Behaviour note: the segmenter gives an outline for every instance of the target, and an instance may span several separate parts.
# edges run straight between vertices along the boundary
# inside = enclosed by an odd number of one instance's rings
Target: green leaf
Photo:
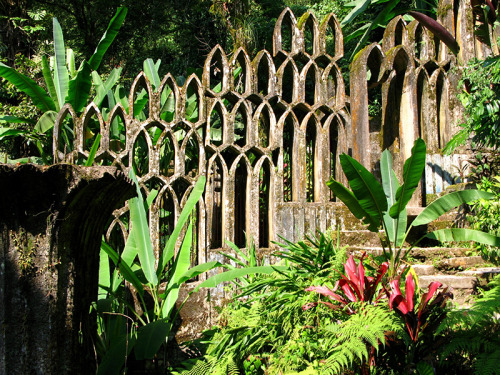
[[[390,151],[386,149],[382,154],[380,164],[382,184],[387,200],[388,207],[391,207],[396,201],[396,194],[397,190],[400,186],[394,171],[393,168],[392,157]],[[389,240],[398,246],[403,242],[406,229],[407,219],[406,210],[402,210],[398,218],[392,218],[385,210],[383,218],[388,234]]]
[[[52,75],[47,57],[45,56],[46,55],[42,56],[42,71],[47,88],[50,96],[54,104],[56,113],[57,111],[58,113],[60,109],[56,92]]]
[[[414,220],[411,225],[414,226],[425,225],[435,220],[452,209],[466,203],[481,199],[492,199],[496,196],[494,194],[478,190],[469,189],[471,190],[465,190],[449,193],[437,199],[426,207]]]
[[[470,241],[474,241],[481,244],[493,246],[498,247],[500,246],[500,237],[497,237],[488,233],[477,230],[468,229],[462,228],[450,228],[433,231],[424,236],[425,237],[437,240],[441,242],[455,242]]]
[[[155,286],[158,284],[158,280],[155,270],[155,260],[153,248],[149,232],[149,228],[145,210],[144,207],[144,202],[137,179],[131,169],[131,174],[130,176],[136,185],[138,197],[129,200],[129,204],[131,228],[130,233],[133,233],[133,237],[137,248],[138,257],[145,276],[149,283]]]
[[[77,113],[82,111],[82,110],[87,104],[89,98],[92,85],[91,76],[91,69],[89,64],[85,61],[83,61],[77,73],[76,77],[69,82],[68,96],[64,99],[66,103],[70,103],[75,111]]]
[[[137,333],[137,339],[134,351],[136,359],[139,360],[153,358],[160,348],[163,343],[165,343],[171,331],[172,323],[165,319],[150,322],[144,326],[140,327]]]
[[[13,137],[26,134],[29,132],[27,131],[22,129],[6,128],[0,128],[0,140],[7,139],[5,138]]]
[[[373,232],[377,232],[379,228],[379,223],[362,208],[358,200],[351,191],[349,191],[345,186],[332,179],[326,183],[328,187],[332,190],[336,197],[338,197],[348,208],[355,217],[363,221],[363,223],[368,225],[368,229]]]
[[[288,269],[288,267],[282,266],[260,266],[256,267],[241,268],[233,270],[229,270],[215,275],[211,277],[199,284],[192,292],[197,292],[201,288],[206,287],[210,288],[215,287],[221,283],[231,281],[238,278],[249,275],[254,274],[262,273],[263,274],[268,274],[279,271],[284,271]]]
[[[389,215],[393,218],[398,217],[401,212],[405,209],[413,194],[418,186],[425,167],[426,157],[426,146],[424,141],[420,138],[416,140],[411,152],[412,155],[406,160],[403,170],[403,185],[397,190],[396,197],[397,201],[392,205],[389,211]]]
[[[166,296],[162,305],[161,313],[163,318],[167,318],[170,314],[173,307],[177,301],[181,284],[180,279],[189,269],[191,257],[190,257],[192,241],[192,221],[190,221],[180,250],[169,272],[170,276],[166,289]]]
[[[116,83],[119,79],[123,68],[114,68],[111,72],[106,81],[107,82],[103,82],[99,74],[95,71],[92,72],[92,77],[94,84],[96,88],[96,95],[93,100],[96,105],[100,107],[104,99],[108,93]],[[111,104],[109,107],[112,108]]]
[[[351,11],[341,22],[341,27],[343,28],[350,23],[370,5],[371,1],[372,0],[358,0],[350,3],[351,4],[355,6]]]
[[[34,105],[42,111],[56,110],[54,103],[47,93],[33,80],[27,77],[8,66],[0,62],[0,76],[8,81],[21,91],[28,95],[32,100]]]
[[[151,58],[149,58],[143,61],[143,68],[146,75],[146,76],[152,85],[155,91],[158,89],[161,83],[160,77],[159,77],[157,65],[158,67],[160,62],[161,64],[161,60],[158,60],[156,64],[155,64]]]
[[[36,124],[34,128],[35,131],[39,133],[44,134],[48,131],[50,130],[54,127],[57,116],[57,112],[53,111],[46,111],[40,118]]]
[[[144,294],[144,288],[142,283],[131,269],[128,264],[120,260],[118,253],[114,250],[106,243],[103,240],[101,243],[101,249],[105,251],[113,262],[119,269],[124,278],[133,285],[141,296]]]
[[[354,195],[357,199],[360,205],[372,219],[372,221],[379,227],[382,219],[383,212],[387,210],[387,202],[383,188],[373,175],[363,166],[357,161],[351,157],[343,153],[340,157],[340,161],[344,172],[347,178],[352,191]]]
[[[76,71],[75,56],[75,55],[72,49],[71,48],[67,48],[66,53],[66,59],[69,71],[70,74],[73,79],[77,73]]]
[[[103,299],[107,297],[107,292],[101,286],[109,288],[111,287],[110,272],[109,261],[109,257],[105,250],[101,249],[99,256],[100,261],[99,264],[99,269],[98,286],[99,284],[98,293],[98,300]]]
[[[97,371],[97,375],[109,375],[120,374],[126,358],[134,347],[136,339],[132,334],[124,334],[119,337],[119,339],[115,340],[107,351],[98,367]]]
[[[53,17],[53,27],[54,49],[55,52],[54,57],[54,83],[58,102],[61,109],[65,103],[65,100],[68,94],[69,82],[69,75],[66,67],[65,56],[65,48],[62,30],[60,25],[57,19]]]
[[[89,156],[86,162],[85,161],[85,166],[92,166],[95,156],[100,145],[101,135],[102,134],[97,134],[92,146],[89,152]]]
[[[200,176],[193,189],[181,213],[173,231],[167,242],[167,243],[160,257],[157,273],[160,277],[168,262],[171,260],[175,253],[175,244],[178,237],[186,221],[189,217],[192,211],[195,207],[200,198],[204,191],[205,186],[206,178],[205,176]]]
[[[127,14],[127,7],[120,7],[115,14],[108,25],[108,26],[99,43],[89,61],[90,67],[94,70],[98,70],[100,64],[104,55],[109,47],[112,43],[119,31],[124,21]]]
[[[0,122],[15,123],[24,123],[35,124],[35,121],[32,119],[24,118],[13,116],[0,116]]]

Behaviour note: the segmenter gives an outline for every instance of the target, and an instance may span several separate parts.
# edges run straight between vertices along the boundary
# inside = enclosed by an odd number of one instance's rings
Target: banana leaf
[[[340,157],[342,168],[348,180],[351,189],[359,204],[373,220],[379,226],[382,220],[383,212],[387,210],[387,200],[383,188],[373,175],[363,166],[357,161],[351,157],[343,153]]]
[[[151,322],[139,328],[137,335],[137,339],[134,350],[135,356],[137,360],[140,360],[152,358],[158,351],[163,343],[165,343],[170,333],[172,327],[172,323],[168,318]]]
[[[85,61],[83,61],[77,73],[75,78],[70,81],[69,84],[68,94],[65,100],[66,103],[70,103],[75,111],[76,113],[81,112],[86,105],[89,98],[92,85],[91,76],[91,69],[89,64]]]
[[[50,96],[53,102],[57,113],[60,109],[58,100],[50,67],[47,57],[45,55],[43,56],[42,57],[42,71],[47,88]]]
[[[40,118],[37,122],[34,128],[35,131],[42,134],[45,134],[46,132],[54,127],[57,116],[57,112],[53,111],[46,111]]]
[[[206,280],[199,284],[193,291],[193,293],[198,292],[200,288],[206,287],[210,288],[215,287],[221,283],[231,281],[237,278],[243,277],[243,276],[261,273],[262,274],[269,274],[274,272],[283,271],[287,270],[289,268],[285,266],[260,266],[254,267],[240,268],[223,272],[210,277]]]
[[[336,197],[340,199],[347,207],[355,217],[363,221],[363,223],[368,225],[368,229],[374,232],[378,231],[379,227],[379,221],[378,221],[370,215],[367,212],[360,204],[358,200],[351,191],[335,180],[332,179],[326,183],[328,187],[332,190]]]
[[[33,119],[23,118],[15,116],[10,116],[6,115],[4,116],[0,116],[0,122],[15,123],[24,123],[35,124],[35,122]]]
[[[143,66],[144,72],[146,76],[152,85],[155,92],[156,91],[157,91],[161,83],[161,81],[158,73],[158,69],[161,62],[160,58],[155,65],[154,61],[150,58],[149,58],[145,60],[144,59]]]
[[[447,229],[442,229],[434,231],[425,235],[425,237],[437,240],[441,242],[452,242],[473,241],[481,244],[493,246],[500,247],[500,237],[495,236],[485,232],[477,230],[462,228],[449,228]]]
[[[161,255],[160,254],[159,265],[157,271],[157,276],[160,277],[169,261],[172,259],[175,253],[175,244],[185,223],[191,214],[192,211],[196,205],[204,191],[206,179],[205,175],[200,177],[193,188],[180,215],[172,233],[169,238]]]
[[[403,170],[403,184],[398,189],[396,193],[396,202],[390,207],[389,214],[392,218],[398,217],[401,211],[405,210],[406,206],[417,188],[423,173],[425,167],[426,157],[426,147],[425,143],[422,139],[418,138],[412,148],[410,157],[405,162]]]
[[[0,62],[0,76],[8,81],[21,91],[28,95],[32,100],[35,106],[44,112],[49,110],[56,111],[56,107],[54,103],[47,93],[31,79],[18,72],[14,69]]]
[[[445,213],[463,204],[482,199],[492,199],[496,196],[491,193],[478,190],[465,190],[449,193],[437,199],[426,207],[414,220],[411,225],[414,226],[425,225],[435,220]]]
[[[117,252],[109,246],[106,242],[102,241],[101,244],[101,249],[104,250],[111,260],[112,260],[116,267],[118,267],[125,280],[131,283],[137,291],[141,296],[144,294],[144,288],[142,283],[135,274],[127,263],[120,261],[120,258]]]
[[[192,241],[192,221],[190,221],[181,247],[169,272],[170,276],[166,289],[166,295],[162,304],[161,314],[162,318],[168,318],[178,298],[180,286],[179,279],[184,273],[188,271],[190,264],[190,256]]]
[[[149,231],[149,227],[144,206],[144,202],[137,179],[132,170],[131,169],[130,177],[135,182],[137,190],[137,197],[129,200],[129,204],[131,228],[130,232],[133,236],[137,248],[137,252],[141,266],[145,276],[149,283],[155,286],[158,284],[158,279],[155,270],[155,258],[153,248]]]
[[[382,184],[387,200],[388,207],[391,207],[396,201],[396,192],[400,186],[394,171],[393,168],[392,157],[389,150],[385,150],[382,154],[380,162],[381,175],[382,179]],[[407,222],[407,216],[406,209],[402,210],[397,218],[392,218],[386,210],[383,217],[389,240],[397,246],[401,245],[404,240]]]
[[[54,49],[54,83],[58,102],[61,109],[65,103],[65,100],[68,94],[69,82],[69,76],[68,71],[66,67],[65,54],[65,48],[63,35],[61,27],[57,19],[53,17],[53,27]]]
[[[114,40],[120,29],[124,21],[127,14],[127,7],[119,7],[114,16],[109,23],[107,28],[99,43],[89,61],[89,64],[92,70],[98,70],[103,57],[107,50]]]
[[[87,161],[85,162],[85,166],[92,166],[95,156],[100,145],[101,135],[99,134],[97,134],[90,151],[89,150],[89,155]]]

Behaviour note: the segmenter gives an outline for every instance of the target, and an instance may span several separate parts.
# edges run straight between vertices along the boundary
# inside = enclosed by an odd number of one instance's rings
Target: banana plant
[[[116,36],[123,23],[127,13],[127,8],[123,7],[118,9],[108,26],[95,51],[88,62],[84,60],[76,71],[75,56],[72,50],[65,47],[62,29],[57,19],[53,17],[53,32],[54,56],[49,60],[46,56],[42,56],[42,71],[47,91],[32,79],[18,72],[13,68],[0,62],[0,76],[13,84],[16,88],[29,96],[35,106],[44,113],[36,122],[31,119],[24,119],[13,116],[0,116],[0,122],[11,123],[28,123],[34,126],[33,130],[20,130],[14,133],[6,131],[1,134],[0,141],[13,136],[24,135],[27,139],[35,141],[38,149],[46,162],[49,153],[45,152],[44,147],[50,143],[50,133],[53,128],[57,114],[62,107],[67,103],[71,104],[76,113],[81,113],[89,101],[92,86],[91,73],[99,68],[104,55]],[[73,137],[72,129],[64,129],[63,139],[67,142],[66,147],[71,148],[71,141]]]
[[[421,139],[417,139],[412,149],[410,158],[406,160],[403,170],[403,183],[400,184],[392,167],[392,158],[388,149],[383,152],[380,162],[382,185],[374,175],[353,158],[345,154],[340,155],[340,163],[347,178],[350,189],[332,178],[326,183],[336,196],[346,205],[353,215],[367,225],[367,230],[381,234],[381,243],[385,259],[389,262],[390,268],[389,274],[392,278],[398,271],[399,265],[411,248],[415,246],[424,238],[429,238],[444,242],[455,241],[475,241],[479,243],[495,246],[500,246],[500,238],[481,231],[464,228],[449,228],[437,230],[426,234],[408,247],[406,241],[409,233],[413,227],[428,224],[437,219],[442,215],[459,206],[480,199],[494,199],[494,194],[477,190],[466,190],[453,192],[442,196],[424,208],[420,214],[408,225],[406,207],[417,188],[425,167],[426,151],[425,142]]]
[[[195,185],[158,260],[155,259],[146,209],[155,198],[154,193],[144,200],[135,174],[131,170],[131,177],[137,188],[137,197],[129,200],[130,222],[129,234],[121,255],[104,241],[101,245],[97,311],[102,316],[122,316],[121,328],[117,328],[115,319],[112,327],[101,326],[101,341],[100,345],[102,360],[98,368],[98,374],[118,374],[125,360],[133,349],[136,360],[151,359],[168,340],[171,335],[176,317],[191,294],[204,287],[214,287],[221,283],[255,273],[272,273],[276,269],[272,266],[251,267],[219,273],[198,284],[176,310],[175,308],[181,287],[188,281],[221,265],[219,262],[213,261],[191,267],[191,256],[193,224],[190,218],[195,207],[204,190],[206,178],[202,175]],[[132,306],[127,299],[124,290],[125,281],[131,285],[137,296],[136,304]],[[180,249],[176,252],[176,243],[187,223],[187,227]],[[127,321],[132,321],[134,328],[127,330],[123,324]],[[110,272],[110,259],[114,265],[114,272]]]

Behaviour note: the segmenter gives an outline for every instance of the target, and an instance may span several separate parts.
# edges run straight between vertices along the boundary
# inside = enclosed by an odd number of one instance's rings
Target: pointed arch
[[[302,51],[310,56],[316,56],[320,53],[319,30],[318,22],[315,16],[312,12],[308,11],[302,15],[298,21],[298,26],[303,39],[303,43],[304,43]]]
[[[273,56],[277,56],[280,53],[286,55],[290,53],[293,54],[298,51],[297,44],[297,39],[298,31],[296,18],[290,8],[286,7],[281,13],[276,22],[273,34]]]
[[[59,112],[56,118],[53,135],[53,151],[57,160],[61,161],[65,160],[66,156],[72,152],[76,147],[75,140],[77,134],[82,132],[83,130],[79,123],[78,118],[71,104],[65,104]]]
[[[161,92],[160,97],[160,113],[159,111],[160,120],[170,123],[175,122],[178,117],[178,105],[180,94],[179,89],[176,82],[174,77],[169,73],[163,79],[158,91]]]
[[[247,101],[241,99],[234,107],[231,113],[230,120],[233,124],[229,128],[233,130],[233,139],[235,144],[240,147],[245,147],[250,141],[251,137],[250,132],[252,119],[251,112],[252,112]]]
[[[278,93],[285,102],[289,103],[295,102],[297,97],[300,84],[299,74],[297,66],[292,58],[287,58],[281,65],[276,76],[279,77],[278,86]]]
[[[204,118],[204,106],[202,85],[200,81],[197,76],[193,73],[186,81],[182,89],[183,102],[183,116],[185,120],[191,123],[199,123],[203,122]]]
[[[304,182],[304,196],[306,202],[312,202],[319,201],[320,199],[321,190],[320,183],[323,183],[321,174],[322,166],[322,161],[320,157],[320,149],[322,130],[321,123],[319,119],[314,113],[310,112],[303,120],[301,126],[301,130],[303,134],[305,147],[304,147],[302,159],[303,166],[302,170],[304,174],[301,178]]]
[[[404,20],[402,16],[395,16],[388,24],[384,32],[383,41],[383,51],[386,53],[391,49],[395,47],[403,45],[408,47],[408,31]]]
[[[129,98],[129,113],[135,118],[140,121],[144,121],[148,118],[151,111],[151,99],[153,96],[153,90],[144,72],[140,72],[134,80],[132,84],[130,93]]]
[[[431,84],[435,87],[436,92],[435,93],[437,126],[437,130],[439,137],[439,148],[444,148],[444,147],[451,137],[451,128],[449,110],[449,83],[447,75],[442,69],[437,69],[432,75],[430,79]]]
[[[122,104],[118,103],[111,111],[108,122],[106,125],[105,134],[109,135],[107,136],[104,141],[107,142],[107,148],[114,154],[118,154],[125,150],[127,146],[127,132],[126,111]]]
[[[202,146],[202,140],[198,132],[193,129],[191,129],[186,135],[182,143],[179,154],[180,156],[179,158],[181,162],[184,161],[184,167],[183,174],[192,178],[199,174],[201,170],[201,163],[204,158],[205,149]]]
[[[305,103],[311,106],[313,106],[321,101],[321,71],[318,66],[315,62],[311,60],[304,67],[300,75],[300,79],[302,83],[301,92],[302,90],[301,97]]]
[[[271,200],[274,195],[274,169],[272,161],[270,160],[268,156],[262,156],[255,165],[254,170],[254,180],[258,185],[256,191],[258,191],[258,226],[259,230],[258,239],[259,248],[269,248],[273,237],[272,223],[273,221],[273,208],[271,202]]]
[[[252,64],[254,68],[254,75],[255,79],[254,83],[253,92],[262,96],[265,97],[274,95],[275,91],[276,82],[276,71],[275,66],[269,52],[262,50],[257,55],[253,60]]]
[[[320,52],[327,55],[331,57],[336,61],[342,57],[344,53],[343,35],[340,24],[336,17],[334,13],[329,13],[323,20],[320,25]]]
[[[255,128],[254,131],[256,143],[258,145],[262,148],[268,148],[273,144],[274,140],[274,136],[276,125],[276,121],[274,113],[269,103],[264,102],[257,108],[254,114],[252,123]]]
[[[283,188],[283,201],[285,202],[298,201],[298,165],[297,161],[299,156],[298,143],[298,137],[297,133],[299,129],[299,123],[297,118],[292,111],[288,111],[288,113],[282,116],[277,128],[281,129],[281,138],[282,142],[281,147],[282,153],[281,157],[283,180],[282,184]]]
[[[233,242],[240,248],[244,248],[246,245],[246,233],[251,234],[250,230],[248,217],[250,200],[249,198],[250,190],[250,186],[251,166],[247,158],[243,154],[236,158],[231,167],[231,171],[233,187],[233,205],[234,209],[232,213],[234,226],[233,235]]]
[[[231,73],[230,78],[232,77],[231,89],[239,94],[244,95],[249,94],[251,90],[251,86],[253,78],[250,58],[244,49],[241,47],[236,50],[230,62],[231,69]],[[241,69],[240,73],[236,74],[237,69]]]
[[[226,108],[220,100],[215,100],[210,109],[210,115],[207,119],[207,125],[209,137],[206,141],[210,143],[215,147],[219,147],[225,142],[227,138],[226,134],[227,130],[226,120],[228,116]]]
[[[331,62],[326,68],[323,73],[321,81],[326,84],[326,97],[322,99],[322,102],[326,102],[329,107],[336,108],[342,108],[345,104],[345,87],[342,75],[339,68],[335,62]]]
[[[207,88],[213,95],[218,96],[222,95],[228,90],[229,84],[229,65],[227,57],[221,46],[217,45],[210,52],[205,61],[202,80],[203,82],[203,86]]]
[[[146,176],[150,171],[149,167],[150,151],[153,147],[152,142],[147,131],[143,129],[137,133],[134,138],[133,145],[131,149],[131,156],[132,166],[137,176],[142,177]]]

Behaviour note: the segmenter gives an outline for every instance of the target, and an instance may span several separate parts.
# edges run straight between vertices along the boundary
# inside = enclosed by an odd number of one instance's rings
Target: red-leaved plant
[[[412,273],[408,273],[405,283],[405,295],[403,296],[399,286],[399,279],[390,281],[391,292],[388,292],[389,296],[389,307],[397,312],[404,320],[409,334],[412,341],[416,343],[421,332],[429,326],[437,327],[446,315],[446,311],[444,307],[448,299],[453,297],[452,293],[446,288],[442,291],[436,292],[443,285],[436,281],[431,283],[427,292],[423,294],[417,307],[415,304],[415,281]]]
[[[304,291],[315,291],[320,294],[340,303],[340,305],[334,305],[333,303],[321,301],[319,302],[333,309],[341,307],[345,307],[347,312],[352,315],[355,311],[349,306],[349,302],[358,302],[377,303],[379,299],[383,296],[383,288],[379,289],[379,285],[384,275],[387,271],[389,266],[388,262],[382,263],[379,268],[376,277],[366,276],[365,268],[363,264],[364,253],[358,265],[356,265],[352,254],[344,265],[345,274],[340,273],[341,278],[336,284],[333,291],[324,286],[310,286]],[[305,310],[317,306],[318,303],[309,303],[301,307]],[[343,295],[334,292],[340,289]]]

